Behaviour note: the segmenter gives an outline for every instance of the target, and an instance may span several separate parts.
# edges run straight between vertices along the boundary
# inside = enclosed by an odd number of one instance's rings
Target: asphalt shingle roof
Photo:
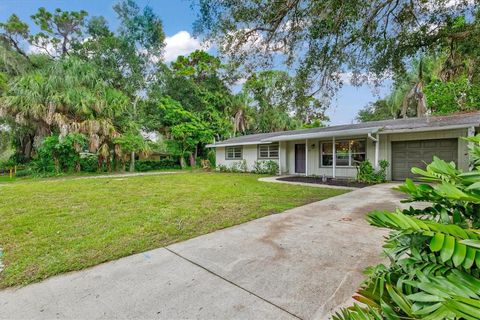
[[[215,147],[227,144],[241,144],[259,142],[265,139],[282,136],[288,136],[301,134],[320,133],[324,133],[336,131],[344,131],[356,129],[364,129],[381,127],[383,132],[412,129],[433,128],[437,128],[466,125],[480,126],[480,112],[472,112],[470,113],[462,113],[444,116],[431,116],[419,118],[412,118],[389,120],[366,122],[353,124],[339,125],[317,128],[295,130],[247,135],[232,138],[215,143]]]

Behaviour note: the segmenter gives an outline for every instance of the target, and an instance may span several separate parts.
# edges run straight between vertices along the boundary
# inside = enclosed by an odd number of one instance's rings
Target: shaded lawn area
[[[91,179],[44,180],[16,182],[0,185],[0,241],[5,269],[0,275],[0,287],[26,284],[60,273],[80,269],[128,255],[163,246],[271,214],[304,204],[341,194],[347,191],[343,190],[258,182],[259,176],[251,174],[195,173],[190,172],[168,175]]]

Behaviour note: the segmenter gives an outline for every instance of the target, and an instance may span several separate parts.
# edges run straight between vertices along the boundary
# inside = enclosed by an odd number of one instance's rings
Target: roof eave
[[[464,129],[472,127],[478,127],[480,124],[473,124],[472,123],[468,124],[451,125],[441,126],[424,127],[414,128],[392,129],[386,129],[379,133],[384,134],[402,133],[409,132],[419,132],[436,131],[451,130],[460,129]]]
[[[207,148],[226,147],[232,146],[249,145],[268,144],[272,143],[271,142],[261,141],[254,141],[252,142],[238,142],[226,143],[208,144],[206,146]]]
[[[372,133],[376,133],[380,131],[383,127],[372,127],[366,128],[333,131],[324,132],[320,132],[305,134],[278,136],[265,139],[261,140],[264,142],[269,142],[288,141],[308,139],[324,138],[337,137],[343,137],[367,134]]]

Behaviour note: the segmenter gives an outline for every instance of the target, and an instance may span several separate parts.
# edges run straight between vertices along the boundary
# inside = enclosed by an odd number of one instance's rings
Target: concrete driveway
[[[363,278],[362,271],[366,266],[380,262],[381,245],[385,231],[371,227],[364,220],[365,214],[374,209],[392,210],[398,205],[402,195],[391,190],[392,184],[384,184],[358,190],[342,195],[293,209],[166,247],[131,256],[81,271],[53,277],[42,282],[24,287],[0,291],[0,319],[45,319],[64,318],[87,319],[110,318],[209,319],[326,319],[333,308],[348,302]]]

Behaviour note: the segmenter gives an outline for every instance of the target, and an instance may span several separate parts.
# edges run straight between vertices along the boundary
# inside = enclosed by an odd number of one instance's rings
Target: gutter
[[[268,144],[272,143],[270,142],[259,141],[255,141],[253,142],[249,142],[227,143],[209,144],[206,145],[206,148],[227,147],[232,146],[249,145]]]
[[[480,124],[463,124],[459,125],[450,125],[446,126],[428,127],[412,128],[392,130],[386,129],[378,133],[381,134],[390,134],[396,133],[417,132],[421,132],[438,131],[449,130],[460,129],[464,129],[472,127],[478,127]]]
[[[377,133],[384,127],[370,127],[368,128],[364,128],[348,130],[339,130],[335,131],[319,132],[304,134],[289,135],[277,136],[261,140],[263,142],[291,141],[296,140],[311,139],[320,138],[343,137],[359,135]]]

